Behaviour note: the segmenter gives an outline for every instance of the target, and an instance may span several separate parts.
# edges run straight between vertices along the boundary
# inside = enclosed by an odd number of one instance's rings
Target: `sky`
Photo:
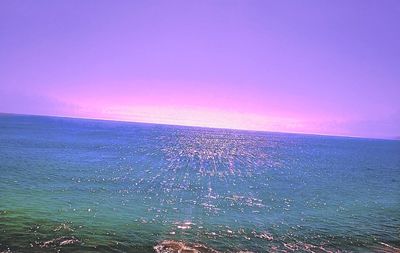
[[[0,112],[26,114],[50,115],[183,125],[286,132],[294,132],[384,138],[400,138],[400,0],[275,1],[261,0],[118,1],[86,0],[49,1],[43,0],[1,0],[0,5]]]

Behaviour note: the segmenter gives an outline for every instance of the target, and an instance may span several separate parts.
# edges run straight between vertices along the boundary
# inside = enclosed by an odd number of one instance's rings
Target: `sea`
[[[55,117],[0,114],[0,252],[146,252],[166,253],[183,252],[400,252],[400,141],[341,137],[204,128]]]

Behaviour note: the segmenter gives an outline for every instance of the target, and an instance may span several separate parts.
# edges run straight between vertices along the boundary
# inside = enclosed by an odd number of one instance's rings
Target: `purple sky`
[[[223,1],[219,0],[209,1],[84,1],[2,0],[0,4],[0,112],[54,115],[217,127],[389,138],[400,136],[400,0],[290,1]]]

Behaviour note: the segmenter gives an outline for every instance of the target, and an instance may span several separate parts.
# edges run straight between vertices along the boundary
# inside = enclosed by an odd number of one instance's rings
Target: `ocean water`
[[[185,248],[184,252],[400,252],[400,141],[364,139],[200,128],[35,116],[21,116],[2,114],[0,118],[0,252],[177,252]]]

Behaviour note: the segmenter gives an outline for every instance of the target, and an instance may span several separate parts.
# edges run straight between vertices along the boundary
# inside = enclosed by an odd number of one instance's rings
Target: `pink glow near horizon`
[[[379,2],[358,0],[338,2],[307,1],[302,3],[294,1],[182,1],[162,2],[120,1],[116,4],[107,1],[85,2],[57,1],[4,1],[0,3],[0,112],[53,115],[171,124],[243,129],[391,138],[400,136],[400,73],[397,68],[400,64],[400,4],[396,1]]]

